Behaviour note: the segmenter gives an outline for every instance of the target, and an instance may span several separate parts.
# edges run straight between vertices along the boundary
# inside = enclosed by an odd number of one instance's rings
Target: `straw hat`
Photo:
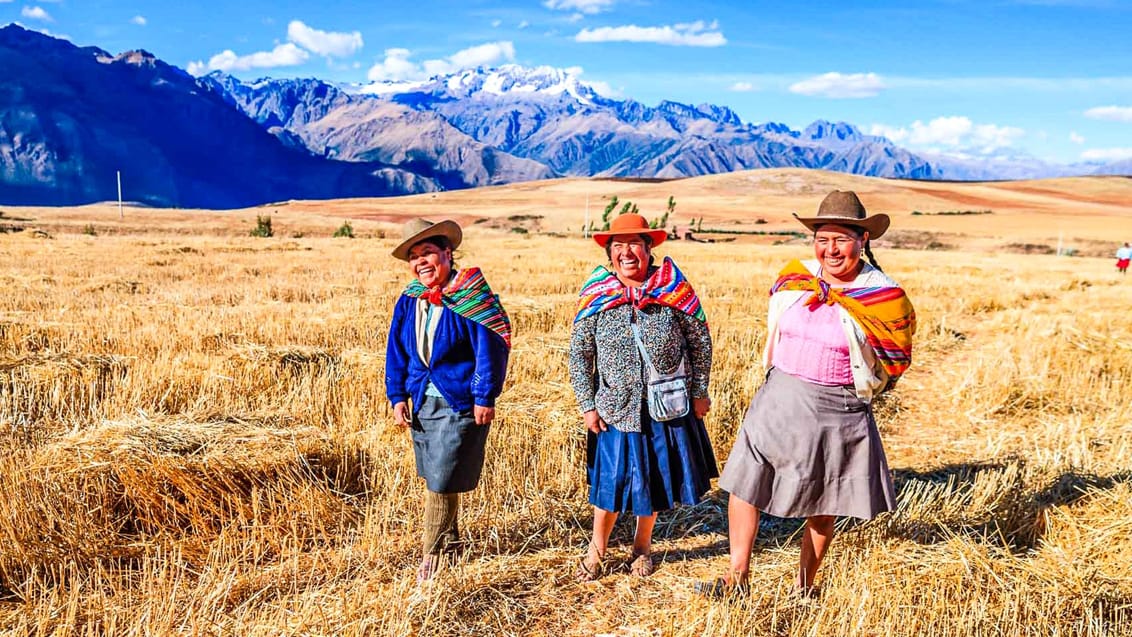
[[[834,190],[821,202],[816,217],[801,217],[794,213],[795,218],[812,231],[816,231],[821,224],[836,224],[860,227],[868,232],[871,239],[878,239],[885,233],[890,224],[890,219],[887,214],[880,213],[872,216],[868,216],[865,208],[854,192]]]
[[[409,261],[408,253],[414,245],[426,239],[434,237],[446,237],[454,250],[460,246],[462,239],[462,229],[454,221],[446,220],[436,223],[424,219],[416,218],[404,224],[402,232],[403,240],[392,252],[392,256],[400,260]]]
[[[643,216],[633,213],[627,213],[615,217],[611,224],[609,230],[596,232],[592,235],[597,244],[604,248],[615,235],[648,235],[652,240],[652,247],[659,245],[667,238],[667,232],[663,229],[650,228],[648,222]]]

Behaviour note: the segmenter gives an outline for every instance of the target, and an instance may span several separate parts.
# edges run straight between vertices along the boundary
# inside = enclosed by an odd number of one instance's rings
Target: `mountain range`
[[[746,123],[725,106],[664,101],[655,106],[602,96],[569,71],[547,67],[527,68],[514,65],[466,70],[418,83],[335,84],[316,79],[263,79],[248,83],[217,71],[197,79],[141,50],[115,55],[10,25],[0,29],[0,204],[72,205],[116,198],[115,171],[122,171],[125,198],[159,206],[235,208],[289,199],[316,199],[407,194],[570,176],[674,178],[758,168],[781,167],[818,168],[870,176],[936,180],[1018,179],[1128,170],[1126,166],[1059,166],[1024,157],[962,159],[918,154],[843,122],[817,121],[799,132],[779,123]]]

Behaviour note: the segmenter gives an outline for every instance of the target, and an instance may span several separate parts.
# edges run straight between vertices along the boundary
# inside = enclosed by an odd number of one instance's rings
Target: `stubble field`
[[[242,237],[223,224],[187,235],[154,227],[86,236],[61,221],[47,238],[0,234],[0,616],[0,629],[10,634],[747,635],[1132,635],[1132,281],[1117,277],[1108,258],[1023,255],[978,250],[926,251],[877,246],[880,264],[909,291],[920,319],[912,369],[876,409],[899,496],[899,510],[864,524],[844,524],[822,569],[820,602],[801,604],[789,595],[799,544],[796,522],[766,519],[758,537],[750,598],[715,603],[692,596],[692,582],[720,574],[726,563],[725,494],[715,489],[703,504],[660,515],[654,551],[663,560],[650,580],[615,573],[592,584],[575,584],[570,576],[589,536],[582,428],[566,374],[566,352],[576,289],[604,254],[587,241],[471,227],[457,263],[480,266],[510,312],[516,332],[507,388],[500,400],[480,489],[463,500],[461,525],[471,549],[426,590],[416,586],[422,490],[406,432],[393,428],[382,381],[385,334],[394,300],[410,274],[387,254],[396,242],[358,221],[360,239]],[[708,428],[721,463],[762,373],[758,355],[765,335],[766,289],[784,262],[810,254],[805,244],[773,246],[740,242],[715,244],[667,243],[657,253],[674,256],[703,298],[716,345]],[[613,551],[627,557],[630,526],[618,524]],[[333,228],[339,220],[325,218],[310,227]]]

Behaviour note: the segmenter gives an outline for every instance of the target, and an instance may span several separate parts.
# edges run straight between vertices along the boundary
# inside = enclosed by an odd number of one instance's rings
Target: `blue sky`
[[[333,81],[362,83],[375,79],[410,79],[469,66],[515,64],[576,69],[581,78],[611,95],[654,105],[661,100],[728,105],[747,122],[781,122],[798,129],[817,119],[846,121],[915,150],[977,155],[1027,154],[1058,163],[1132,158],[1132,0],[935,0],[919,2],[807,2],[624,0],[554,0],[366,2],[272,0],[215,1],[0,0],[0,23],[14,22],[115,53],[141,48],[197,74],[220,68],[246,80],[262,77],[316,77]]]

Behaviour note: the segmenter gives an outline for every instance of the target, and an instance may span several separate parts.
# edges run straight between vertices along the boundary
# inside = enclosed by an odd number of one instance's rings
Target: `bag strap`
[[[642,340],[638,324],[634,316],[630,323],[636,344],[641,355],[648,368],[651,379],[663,378],[675,376],[681,376],[685,375],[685,357],[682,351],[680,358],[680,363],[674,374],[663,375],[655,368]],[[683,338],[681,334],[682,343]]]
[[[654,366],[641,338],[639,327],[635,320],[631,322],[631,326],[636,344],[644,361],[648,367],[651,375],[653,377],[659,376],[659,374]]]

